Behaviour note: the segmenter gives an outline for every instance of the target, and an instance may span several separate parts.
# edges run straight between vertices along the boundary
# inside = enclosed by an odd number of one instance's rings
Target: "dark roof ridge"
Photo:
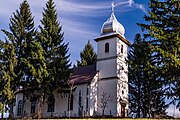
[[[83,84],[91,82],[94,77],[97,73],[98,71],[96,69],[96,64],[93,64],[91,65],[76,67],[73,69],[73,73],[70,77],[69,81],[70,83],[79,84]]]
[[[86,74],[90,72],[96,72],[96,64],[92,64],[92,65],[83,66],[77,67],[76,66],[73,70],[73,75],[78,74],[84,74],[82,73]]]
[[[85,67],[96,66],[96,64],[91,64],[91,65],[79,66],[73,68],[80,68]]]

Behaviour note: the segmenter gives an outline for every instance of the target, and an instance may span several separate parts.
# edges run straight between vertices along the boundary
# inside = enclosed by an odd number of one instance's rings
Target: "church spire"
[[[111,3],[112,9],[112,13],[114,13],[114,9],[115,7],[114,2]]]
[[[104,35],[102,34],[116,33],[120,34],[123,38],[124,37],[125,31],[125,30],[122,24],[120,24],[116,18],[114,12],[114,10],[115,6],[113,1],[111,4],[112,10],[112,12],[110,16],[107,20],[103,25],[101,29],[101,34]]]

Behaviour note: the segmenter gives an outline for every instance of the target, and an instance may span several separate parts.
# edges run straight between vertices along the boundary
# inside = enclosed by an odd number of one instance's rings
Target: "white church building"
[[[53,93],[46,101],[50,100],[49,104],[46,102],[43,104],[42,117],[46,118],[55,117],[91,117],[104,115],[108,116],[119,117],[127,117],[128,113],[128,69],[127,58],[128,46],[131,43],[124,37],[125,31],[123,26],[117,20],[114,13],[114,9],[112,6],[112,12],[110,16],[107,20],[102,26],[101,32],[100,36],[96,37],[95,40],[97,43],[97,60],[96,64],[82,67],[77,67],[73,69],[73,72],[69,80],[72,86],[72,95],[66,94],[65,95]],[[16,102],[14,108],[14,117],[16,118],[27,117],[31,117],[37,113],[37,101],[33,99],[26,99],[22,92],[18,92],[16,96]]]

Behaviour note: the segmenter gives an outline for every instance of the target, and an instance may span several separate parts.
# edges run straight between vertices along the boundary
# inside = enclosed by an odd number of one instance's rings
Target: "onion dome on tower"
[[[108,19],[103,25],[101,29],[101,35],[104,35],[112,33],[117,33],[121,35],[123,37],[124,37],[125,31],[125,30],[122,24],[119,23],[116,18],[114,12],[114,3],[112,3],[112,12],[110,18],[108,18]]]

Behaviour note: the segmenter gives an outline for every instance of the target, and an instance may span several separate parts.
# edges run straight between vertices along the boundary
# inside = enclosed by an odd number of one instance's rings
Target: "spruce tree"
[[[0,58],[1,64],[1,79],[0,83],[1,88],[0,97],[1,97],[0,99],[3,106],[8,105],[9,105],[10,111],[10,118],[13,118],[13,109],[15,100],[16,88],[16,82],[14,78],[18,77],[17,76],[17,74],[15,72],[15,66],[17,65],[17,61],[14,46],[12,44],[7,41],[3,42],[5,43],[1,43],[1,60]]]
[[[97,56],[95,52],[93,47],[92,46],[92,45],[88,39],[88,42],[85,46],[85,47],[81,53],[80,51],[80,56],[81,60],[79,61],[77,61],[77,66],[83,66],[95,64],[97,59]]]
[[[142,60],[143,62],[145,61],[141,58],[143,57],[142,53],[146,53],[143,51],[142,44],[142,40],[140,34],[135,35],[134,44],[131,45],[131,50],[130,50],[128,55],[129,61],[129,93],[130,109],[130,113],[133,114],[134,117],[136,117],[140,118],[141,117],[142,107],[142,101],[143,91],[141,87],[144,79],[143,78],[142,76],[143,68],[141,68],[142,63],[143,65]]]
[[[35,39],[36,37],[36,33],[37,33],[34,27],[34,22],[31,11],[30,12],[30,7],[26,0],[20,4],[19,10],[16,10],[16,11],[11,18],[9,26],[10,32],[6,30],[2,30],[5,34],[7,37],[7,42],[11,45],[13,49],[7,49],[5,46],[5,50],[7,50],[7,53],[14,51],[14,55],[16,59],[16,64],[11,64],[13,65],[9,67],[11,71],[9,73],[8,69],[5,69],[3,79],[11,81],[12,82],[7,83],[7,87],[5,84],[5,89],[10,89],[11,92],[12,90],[12,94],[15,95],[17,90],[18,89],[22,87],[24,89],[30,89],[25,91],[33,92],[33,91],[38,88],[35,86],[41,86],[43,83],[44,77],[48,76],[47,75],[45,59],[43,56],[44,51],[41,46],[39,42]],[[11,103],[11,113],[13,110],[13,105],[14,101],[13,100],[15,96],[13,96],[13,97],[10,103]],[[8,67],[8,63],[6,63],[4,68]],[[8,61],[12,60],[13,61],[11,57]],[[6,57],[6,53],[5,56],[3,57]],[[15,73],[12,75],[10,74]]]
[[[165,103],[165,100],[163,95],[162,94],[162,83],[160,79],[158,79],[158,76],[157,71],[149,66],[153,64],[151,54],[151,50],[149,46],[149,43],[142,39],[139,33],[135,36],[134,43],[129,47],[131,48],[128,55],[129,61],[129,91],[130,111],[133,116],[138,118],[143,117],[152,117],[155,115],[166,115],[165,111],[167,107]]]
[[[164,79],[165,93],[167,96],[173,100],[172,103],[176,101],[178,102],[177,107],[179,107],[180,108],[180,78],[179,72],[180,74],[180,36],[179,38],[180,30],[180,26],[179,22],[180,16],[180,7],[179,9],[180,1],[178,0],[170,0],[164,1],[154,0],[150,0],[149,5],[150,9],[149,14],[144,17],[145,21],[147,21],[147,24],[139,24],[142,28],[142,30],[146,30],[147,31],[144,35],[147,40],[150,41],[152,52],[153,50],[152,56],[153,54],[155,64],[154,66],[159,72],[160,73],[161,71],[161,78]]]
[[[43,17],[41,21],[40,32],[38,35],[38,41],[40,41],[42,47],[45,52],[44,56],[45,56],[47,66],[48,76],[46,79],[47,82],[48,80],[47,86],[45,89],[47,93],[51,93],[55,90],[60,91],[58,92],[63,92],[63,90],[65,86],[66,85],[70,75],[70,70],[69,68],[71,65],[69,58],[70,55],[68,53],[68,43],[67,45],[64,41],[62,30],[62,27],[59,22],[57,14],[53,0],[48,0],[48,2],[46,4],[46,8],[44,8],[43,15]]]

